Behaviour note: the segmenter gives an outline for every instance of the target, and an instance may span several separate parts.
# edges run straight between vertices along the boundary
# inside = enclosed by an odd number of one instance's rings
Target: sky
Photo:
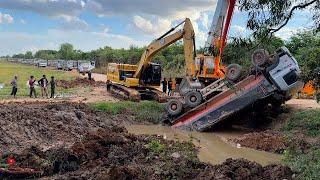
[[[191,18],[196,34],[196,43],[198,47],[204,46],[208,31],[214,12],[217,0],[160,0],[156,1],[150,0],[0,0],[0,56],[9,55],[30,51],[35,52],[41,49],[59,49],[59,45],[66,42],[73,44],[75,48],[84,51],[90,51],[101,47],[108,46],[115,48],[127,48],[131,45],[142,46],[148,45],[151,41],[167,31],[172,27],[182,21],[187,17]],[[287,26],[275,35],[287,40],[298,31],[311,26],[310,15],[308,11],[297,12]],[[246,28],[246,13],[236,10],[233,18],[229,36],[235,37],[246,36],[251,33]]]

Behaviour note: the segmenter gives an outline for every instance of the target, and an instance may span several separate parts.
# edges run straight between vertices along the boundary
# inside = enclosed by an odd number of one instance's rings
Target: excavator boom
[[[186,70],[188,75],[194,74],[194,69],[192,65],[190,64],[193,64],[194,54],[194,32],[193,27],[191,21],[187,18],[186,20],[179,24],[163,35],[159,38],[154,41],[150,44],[148,46],[141,57],[138,67],[133,77],[139,79],[144,70],[148,65],[153,57],[156,53],[179,40],[183,38],[184,40],[184,49],[187,67]],[[167,35],[172,32],[179,26],[184,23],[184,26],[183,30],[180,30],[170,35]]]

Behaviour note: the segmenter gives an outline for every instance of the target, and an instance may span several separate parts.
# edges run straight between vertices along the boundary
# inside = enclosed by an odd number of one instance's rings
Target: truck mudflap
[[[276,89],[263,75],[255,76],[256,75],[251,75],[227,90],[222,92],[214,97],[195,108],[189,111],[177,118],[173,122],[173,128],[180,128],[190,130],[204,131],[208,129],[219,122],[221,122],[235,113],[243,109],[252,104],[256,101],[267,97],[273,94]]]

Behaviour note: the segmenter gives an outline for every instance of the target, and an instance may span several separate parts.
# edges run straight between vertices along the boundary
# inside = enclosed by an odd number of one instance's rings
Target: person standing
[[[30,76],[29,82],[30,92],[30,98],[31,98],[33,94],[35,98],[37,98],[36,93],[35,86],[36,78],[35,80],[34,76]]]
[[[165,93],[167,93],[167,83],[168,83],[166,79],[165,77],[161,83],[162,83],[162,91]]]
[[[46,75],[42,75],[44,76],[38,81],[38,83],[41,87],[41,94],[43,99],[44,95],[48,98],[48,94],[47,89],[48,85],[48,81],[46,77]]]
[[[55,90],[56,83],[54,79],[54,76],[51,76],[50,84],[51,90],[51,94],[50,98],[54,98]]]
[[[169,78],[168,83],[168,95],[170,96],[172,93],[172,85],[173,83],[172,78]]]
[[[92,78],[92,74],[90,70],[88,73],[88,80],[90,80],[91,82]]]
[[[12,95],[15,99],[16,98],[17,88],[17,76],[14,76],[13,80],[11,82],[12,88],[11,97]]]

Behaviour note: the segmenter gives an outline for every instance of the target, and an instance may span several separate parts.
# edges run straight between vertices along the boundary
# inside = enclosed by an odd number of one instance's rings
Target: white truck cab
[[[298,64],[295,58],[294,58],[286,47],[281,47],[277,52],[278,59],[277,63],[276,63],[267,69],[271,79],[278,88],[282,91],[290,91],[294,89],[300,89],[303,84],[300,80],[299,82],[300,74],[301,72]]]

